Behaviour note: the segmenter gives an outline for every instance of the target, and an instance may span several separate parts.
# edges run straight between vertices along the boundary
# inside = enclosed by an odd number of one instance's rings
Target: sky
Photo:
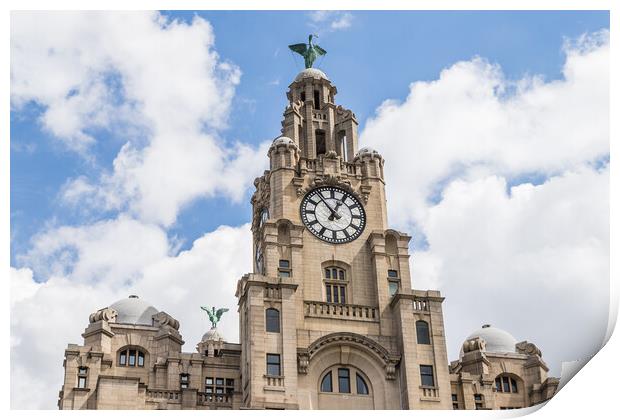
[[[412,282],[415,289],[439,289],[445,297],[444,310],[449,358],[454,361],[467,334],[488,322],[540,347],[553,375],[560,375],[561,362],[587,357],[599,348],[607,326],[609,290],[609,17],[607,12],[568,11],[532,12],[307,12],[164,11],[160,12],[13,12],[11,16],[11,372],[12,408],[54,408],[62,377],[62,356],[67,343],[79,343],[90,313],[134,293],[180,320],[186,351],[192,351],[209,324],[199,305],[236,307],[234,292],[237,278],[251,270],[250,199],[254,179],[267,168],[266,149],[279,133],[287,86],[304,65],[286,46],[303,41],[313,32],[328,54],[316,63],[338,87],[336,102],[354,111],[360,123],[360,146],[373,146],[385,157],[389,226],[412,234]],[[220,327],[230,342],[238,339],[236,312],[228,312]],[[41,307],[45,307],[46,323],[41,322]],[[40,399],[31,399],[33,386]]]

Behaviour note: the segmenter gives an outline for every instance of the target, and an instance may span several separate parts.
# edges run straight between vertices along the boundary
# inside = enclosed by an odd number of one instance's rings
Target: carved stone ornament
[[[306,352],[301,352],[303,353],[298,353],[298,373],[303,374],[307,374],[308,372],[309,363],[310,359],[310,355]]]
[[[367,202],[367,196],[366,199],[356,191],[352,188],[351,183],[349,180],[338,175],[328,174],[323,175],[317,175],[310,183],[307,188],[302,188],[300,185],[296,190],[298,198],[304,195],[308,192],[320,186],[336,186],[341,188],[349,192],[355,196],[358,200],[362,201]]]
[[[118,313],[115,309],[111,308],[104,308],[92,313],[89,317],[89,322],[92,323],[100,321],[115,322],[117,317]]]
[[[255,179],[254,183],[256,190],[252,196],[251,200],[253,207],[253,212],[252,229],[257,229],[260,223],[261,213],[262,209],[268,209],[270,201],[270,194],[269,173],[262,176]]]
[[[516,344],[516,348],[519,353],[525,354],[531,356],[537,356],[542,357],[542,355],[541,351],[536,345],[532,343],[528,343],[527,341],[523,341]]]
[[[358,347],[373,355],[383,365],[387,380],[394,380],[396,377],[396,366],[400,360],[400,356],[391,353],[385,348],[375,341],[365,336],[350,332],[340,332],[328,334],[316,340],[306,349],[298,349],[298,373],[307,373],[310,360],[322,349],[334,345],[341,345]]]
[[[160,312],[152,316],[152,319],[160,326],[167,326],[173,328],[174,330],[178,330],[180,328],[180,324],[178,320],[175,319],[168,314],[164,312]]]
[[[462,348],[463,349],[463,353],[467,353],[478,350],[483,352],[486,351],[486,344],[485,340],[479,337],[478,337],[473,338],[473,339],[465,341]]]
[[[345,121],[349,119],[353,119],[356,120],[356,117],[354,113],[350,110],[344,108],[340,105],[339,104],[336,108],[336,123],[341,123],[339,122]]]

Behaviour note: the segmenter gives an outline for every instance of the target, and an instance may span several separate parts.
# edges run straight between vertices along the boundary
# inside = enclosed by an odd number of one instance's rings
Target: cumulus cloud
[[[321,32],[330,32],[347,29],[352,26],[354,17],[351,13],[339,11],[328,11],[325,10],[321,11],[314,11],[309,14],[310,21],[309,25],[313,30]]]
[[[188,23],[168,19],[157,13],[132,12],[114,13],[82,12],[16,12],[12,15],[11,36],[11,102],[14,110],[34,102],[43,107],[40,123],[70,149],[75,150],[92,160],[89,152],[92,145],[99,140],[91,133],[102,130],[124,143],[110,168],[91,179],[79,177],[66,184],[62,196],[68,204],[82,203],[101,210],[128,211],[138,219],[167,226],[173,223],[182,207],[199,197],[210,197],[219,193],[239,201],[254,175],[232,181],[221,177],[228,167],[265,164],[266,157],[256,158],[261,151],[248,146],[231,147],[217,133],[225,127],[232,99],[241,74],[236,66],[221,59],[214,48],[215,39],[211,25],[199,16]]]
[[[479,57],[458,63],[442,71],[437,80],[413,83],[405,102],[385,101],[367,123],[359,142],[377,148],[385,158],[390,223],[414,234],[412,266],[414,287],[440,288],[447,297],[445,307],[450,358],[458,357],[459,345],[468,333],[486,321],[508,330],[518,338],[539,343],[555,375],[559,374],[560,361],[586,357],[599,347],[606,328],[609,290],[609,203],[608,199],[609,118],[609,34],[604,31],[565,42],[566,59],[562,79],[547,81],[537,76],[508,81],[499,66]]]
[[[115,261],[109,253],[114,245],[103,240],[97,244],[89,243],[90,251],[97,249],[112,258],[104,261],[83,256],[76,263],[67,265],[63,276],[52,276],[43,283],[34,282],[32,269],[11,269],[11,402],[12,408],[55,408],[57,392],[62,384],[63,372],[61,360],[67,343],[82,343],[81,333],[87,325],[89,314],[131,294],[137,294],[160,310],[166,311],[180,321],[182,334],[185,341],[184,351],[195,351],[195,346],[209,327],[206,317],[200,309],[200,305],[217,305],[231,308],[230,316],[223,317],[220,329],[229,341],[238,341],[238,321],[234,315],[236,282],[242,274],[251,270],[251,234],[249,224],[238,227],[224,226],[197,239],[189,250],[168,257],[162,249],[151,253],[154,258],[136,266],[126,258]],[[82,232],[61,236],[72,245],[81,235],[114,237],[119,228],[113,224],[104,224],[91,228],[97,230],[97,234],[87,228]],[[84,272],[98,272],[103,270],[133,273],[133,278],[105,276],[96,281],[75,281]],[[132,250],[125,249],[115,253],[117,257]],[[116,282],[120,278],[125,278],[125,282]],[[34,391],[40,398],[32,398]]]

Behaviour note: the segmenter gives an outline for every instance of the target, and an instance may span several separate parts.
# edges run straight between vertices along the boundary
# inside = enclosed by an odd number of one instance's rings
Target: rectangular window
[[[83,367],[80,367],[78,370],[78,374],[82,375],[86,375],[87,373],[87,368]]]
[[[342,303],[342,304],[346,303],[346,286],[337,284],[326,283],[326,298],[328,303]]]
[[[451,397],[453,402],[457,402],[458,401],[458,397],[457,394],[452,394]]]
[[[216,378],[216,385],[224,385],[224,379],[222,378]]]
[[[326,153],[326,134],[324,130],[315,130],[316,148],[316,156],[323,155]]]
[[[224,388],[220,387],[217,387],[216,390],[216,394],[223,394],[224,392]]]
[[[278,354],[268,354],[266,355],[267,367],[267,375],[270,376],[280,376],[281,372],[280,367],[280,355]]]
[[[135,366],[136,364],[136,350],[129,350],[129,366]]]
[[[212,385],[213,383],[213,378],[206,378],[205,380],[205,384],[208,385]]]
[[[143,367],[144,365],[144,354],[142,352],[138,352],[138,365],[139,367]]]
[[[458,403],[453,403],[453,410],[458,410],[459,408]]]
[[[279,267],[282,268],[290,268],[290,261],[288,260],[279,260]]]
[[[78,388],[86,388],[86,377],[82,376],[78,377]]]
[[[503,392],[508,392],[509,394],[510,390],[509,377],[505,376],[502,377],[503,387]]]
[[[432,365],[420,365],[421,382],[422,386],[429,387],[433,387],[435,386],[434,382],[433,367]]]
[[[180,375],[180,385],[181,389],[185,389],[189,388],[189,374],[183,373],[181,374]]]
[[[278,272],[279,277],[286,278],[290,277],[290,270],[287,270],[279,269]]]
[[[318,90],[314,90],[314,108],[318,110],[319,108],[320,110],[320,93]]]
[[[127,362],[126,357],[127,355],[125,351],[123,351],[119,356],[119,365],[124,366],[125,366]]]
[[[330,279],[331,277],[331,270],[328,268],[326,268],[325,271],[325,277],[326,279]]]
[[[339,368],[338,370],[338,374],[339,392],[342,393],[350,393],[350,374],[349,369],[343,368]]]
[[[513,394],[518,392],[517,388],[517,384],[515,379],[514,378],[510,378],[511,386]]]
[[[502,392],[502,385],[501,380],[498,376],[495,380],[496,391],[498,392]]]
[[[388,277],[393,278],[398,278],[398,271],[396,270],[388,270]]]
[[[482,410],[483,408],[483,404],[481,403],[475,403],[475,409],[478,410]]]
[[[399,282],[397,281],[390,281],[388,282],[389,290],[389,296],[391,297],[395,295],[398,292],[399,288]]]

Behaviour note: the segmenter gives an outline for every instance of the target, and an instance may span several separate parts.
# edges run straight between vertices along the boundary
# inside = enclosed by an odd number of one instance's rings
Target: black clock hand
[[[333,220],[333,217],[335,217],[339,220],[341,216],[335,212],[335,211],[324,198],[321,193],[318,193],[319,198],[322,200],[330,211],[331,213],[331,217],[330,215],[329,220]]]
[[[338,208],[344,203],[340,200],[336,200],[336,205],[331,216],[330,215],[329,220],[333,220],[335,215],[339,220],[341,217],[341,216],[338,212]]]

